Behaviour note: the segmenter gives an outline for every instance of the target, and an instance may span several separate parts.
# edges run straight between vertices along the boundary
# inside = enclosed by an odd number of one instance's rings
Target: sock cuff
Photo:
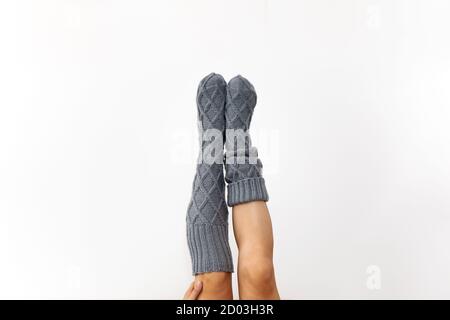
[[[268,193],[265,184],[265,178],[259,177],[241,180],[230,184],[228,184],[228,206],[233,206],[237,204],[253,201],[260,200],[264,201],[268,201]]]
[[[192,260],[192,269],[193,275],[208,272],[233,272],[233,265],[232,256],[228,241],[228,225],[195,224],[187,224],[187,232],[188,244]]]

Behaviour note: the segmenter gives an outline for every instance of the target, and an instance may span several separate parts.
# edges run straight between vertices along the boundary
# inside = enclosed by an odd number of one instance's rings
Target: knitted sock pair
[[[233,262],[228,240],[228,212],[227,203],[230,207],[242,203],[259,200],[268,201],[268,195],[262,175],[262,163],[257,157],[256,148],[252,147],[248,131],[255,106],[257,98],[254,88],[248,80],[241,76],[236,76],[227,83],[221,75],[212,73],[204,78],[199,85],[197,93],[197,105],[200,136],[200,153],[193,184],[192,194],[187,213],[187,237],[192,263],[193,274],[209,272],[233,272]],[[227,202],[225,200],[225,181],[228,183]],[[223,153],[224,139],[226,152],[225,157]],[[225,159],[225,179],[224,178],[224,166]]]

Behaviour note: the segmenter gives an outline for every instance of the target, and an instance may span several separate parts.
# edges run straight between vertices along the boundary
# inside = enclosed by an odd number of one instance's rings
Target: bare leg
[[[233,206],[233,222],[235,238],[239,249],[238,266],[238,277],[239,293],[240,299],[280,299],[276,284],[273,263],[273,238],[272,225],[268,209],[264,201],[254,201]]]
[[[197,299],[200,300],[232,300],[233,298],[232,290],[231,273],[227,272],[213,272],[209,273],[204,273],[196,275],[196,280],[200,280],[203,284],[202,289]]]

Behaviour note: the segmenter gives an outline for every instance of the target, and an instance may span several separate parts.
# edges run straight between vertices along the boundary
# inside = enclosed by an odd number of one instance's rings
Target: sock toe
[[[226,87],[227,85],[223,77],[220,74],[212,73],[202,79],[200,82],[197,93],[197,100],[198,118],[202,125],[203,129],[217,129],[223,131],[225,126],[224,113],[226,98]]]
[[[234,77],[228,82],[228,87],[233,90],[242,91],[247,91],[252,92],[256,96],[256,92],[254,87],[249,80],[242,76],[243,75],[238,75]]]
[[[222,75],[212,72],[203,78],[200,82],[198,88],[197,95],[202,91],[211,86],[217,86],[221,88],[225,88],[227,84],[225,80]]]

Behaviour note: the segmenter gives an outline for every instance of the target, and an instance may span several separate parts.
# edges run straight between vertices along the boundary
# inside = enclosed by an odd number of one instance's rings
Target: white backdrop
[[[0,298],[180,298],[191,279],[189,257],[185,237],[185,214],[190,194],[197,149],[195,95],[199,80],[213,70],[228,79],[239,73],[254,83],[260,99],[252,123],[252,133],[265,168],[275,235],[275,262],[280,292],[284,298],[450,298],[450,90],[449,1],[312,0],[308,1],[240,0],[100,1],[48,0],[44,1],[1,1],[0,13]]]

